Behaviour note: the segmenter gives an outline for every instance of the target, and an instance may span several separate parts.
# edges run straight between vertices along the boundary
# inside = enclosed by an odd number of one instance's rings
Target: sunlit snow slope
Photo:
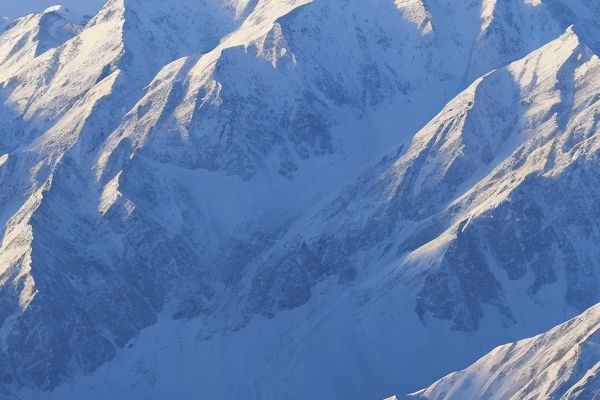
[[[82,18],[59,6],[0,24],[0,396],[28,399],[187,398],[196,395],[216,400],[237,397],[262,399],[377,398],[418,390],[450,372],[464,368],[496,346],[544,332],[600,302],[600,219],[599,138],[600,76],[599,5],[590,0],[109,0],[95,17]]]
[[[600,367],[600,306],[595,306],[579,316],[539,336],[499,347],[465,370],[449,375],[426,389],[411,396],[411,398],[434,399],[571,399],[593,399],[600,395],[600,378],[598,374]]]

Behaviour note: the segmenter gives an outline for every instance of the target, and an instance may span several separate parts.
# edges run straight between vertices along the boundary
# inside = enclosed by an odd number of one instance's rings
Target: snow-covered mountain
[[[76,35],[81,30],[80,21],[61,5],[48,8],[39,14],[32,14],[14,21],[5,18],[0,29],[8,31],[3,34],[0,46],[0,58],[3,78],[11,75],[38,56],[50,49],[59,46]]]
[[[541,335],[497,348],[465,370],[447,376],[426,389],[415,394],[410,398],[436,399],[592,399],[600,393],[600,378],[598,374],[600,367],[600,306],[594,306],[579,316]]]
[[[599,218],[597,111],[600,99],[599,26],[600,9],[592,0],[370,0],[111,0],[89,21],[59,6],[12,21],[0,30],[0,312],[0,395],[34,398],[186,398],[199,393],[208,398],[382,398],[391,393],[409,393],[471,363],[496,346],[543,332],[600,302]]]

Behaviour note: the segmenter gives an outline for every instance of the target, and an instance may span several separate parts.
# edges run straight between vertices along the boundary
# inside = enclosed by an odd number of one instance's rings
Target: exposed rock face
[[[160,351],[165,365],[197,371],[199,377],[183,382],[177,394],[208,393],[215,399],[244,394],[259,398],[372,397],[410,391],[472,361],[492,347],[554,326],[599,301],[598,156],[597,108],[600,95],[595,21],[600,11],[591,1],[469,1],[241,0],[111,0],[85,25],[57,6],[0,27],[0,222],[3,226],[0,259],[0,380],[7,392],[29,399],[38,395],[107,397],[126,392],[139,397],[170,393],[165,370],[146,359],[138,340],[156,352],[155,341],[166,340]],[[210,368],[237,364],[245,378],[232,390],[232,378],[210,376]],[[339,387],[350,376],[362,376],[361,385]],[[435,366],[418,356],[443,352]],[[131,387],[123,387],[122,369],[132,372]],[[322,353],[336,346],[337,359],[323,360]],[[317,379],[324,383],[309,388],[301,382]],[[210,348],[234,349],[211,355]]]

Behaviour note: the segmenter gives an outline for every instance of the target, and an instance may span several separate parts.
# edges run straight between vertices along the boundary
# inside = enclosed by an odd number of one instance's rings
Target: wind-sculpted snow
[[[591,2],[473,1],[239,0],[111,0],[83,26],[58,7],[11,22],[0,36],[0,222],[4,228],[0,256],[0,384],[27,399],[53,388],[57,397],[109,398],[129,390],[135,398],[169,392],[173,379],[146,359],[149,348],[134,343],[164,341],[160,351],[167,366],[197,371],[177,393],[210,393],[215,399],[250,393],[257,398],[375,397],[415,390],[452,370],[463,367],[494,346],[545,330],[599,301],[597,238],[597,132],[598,72],[593,17],[600,14]],[[234,374],[210,375],[233,364],[247,375],[232,389]],[[340,381],[361,375],[361,386],[340,388]],[[123,389],[123,370],[135,377],[130,388]],[[327,347],[335,346],[337,358],[322,359]],[[421,354],[442,353],[434,366]],[[180,342],[191,346],[179,358]],[[302,380],[323,382],[308,389]],[[210,345],[230,350],[215,355]]]
[[[600,380],[598,376],[600,365],[600,310],[598,306],[594,306],[579,316],[541,335],[497,348],[465,370],[451,374],[426,389],[414,394],[411,398],[430,399],[515,399],[593,399],[600,391]]]

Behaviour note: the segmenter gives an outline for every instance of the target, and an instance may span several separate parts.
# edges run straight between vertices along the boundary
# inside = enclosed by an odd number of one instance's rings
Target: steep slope
[[[594,251],[597,192],[593,174],[586,172],[594,169],[597,128],[594,122],[598,98],[598,60],[570,28],[566,34],[520,61],[486,75],[447,105],[397,156],[387,157],[321,212],[292,228],[288,235],[290,243],[304,242],[325,269],[372,266],[363,258],[365,253],[396,268],[401,280],[423,279],[423,285],[417,296],[416,311],[425,323],[431,317],[450,321],[455,329],[476,330],[484,315],[483,307],[491,307],[507,325],[526,320],[529,312],[524,303],[539,306],[564,303],[581,312],[597,299],[598,267]],[[276,259],[294,258],[284,250],[294,245],[274,246]],[[579,193],[560,191],[558,187],[579,187]]]
[[[5,20],[0,26],[2,34],[0,49],[0,74],[4,77],[13,75],[15,71],[30,62],[37,56],[52,48],[57,47],[74,36],[81,30],[80,21],[65,8],[57,6],[49,8],[38,14],[32,14],[15,21]]]
[[[362,363],[349,359],[343,376],[363,376],[363,388],[350,387],[345,394],[352,397],[377,392],[364,365],[377,365],[377,379],[392,387],[389,378],[393,374],[399,388],[417,384],[423,376],[434,376],[453,364],[458,365],[500,341],[535,334],[567,319],[597,300],[598,259],[595,252],[598,191],[593,172],[597,167],[597,127],[593,122],[598,96],[598,60],[570,28],[564,35],[519,61],[484,76],[453,100],[406,147],[384,159],[322,211],[299,218],[281,238],[248,263],[249,252],[242,248],[246,263],[238,291],[247,298],[242,302],[248,315],[259,313],[271,318],[286,309],[313,330],[299,341],[294,367],[282,367],[287,377],[298,375],[309,381],[322,379],[342,385],[342,379],[334,373],[323,376],[323,371],[335,370],[336,360],[324,360],[318,350],[339,344],[350,349]],[[327,388],[301,389],[297,380],[288,377],[286,390],[275,384],[259,390],[272,396],[321,397]],[[323,308],[310,318],[296,307],[317,303]],[[208,379],[197,386],[223,393],[220,384],[208,385]],[[128,353],[125,365],[137,365],[136,353]],[[280,376],[268,367],[255,367],[265,375]],[[279,322],[261,324],[279,332]],[[203,356],[210,341],[194,353]],[[340,301],[329,308],[328,295]],[[439,353],[433,366],[427,355]],[[312,351],[314,337],[322,342]],[[234,316],[230,303],[225,314]],[[322,365],[312,372],[307,365]],[[210,359],[216,365],[226,361]],[[565,192],[562,187],[579,188]]]
[[[522,56],[559,35],[565,29],[553,20],[546,9],[519,2],[513,8],[528,17],[518,22],[496,17],[491,25],[499,32],[482,36],[478,4],[451,6],[441,1],[433,3],[427,13],[431,30],[421,31],[422,21],[415,27],[405,3],[380,0],[375,7],[349,2],[319,1],[303,5],[304,1],[279,9],[269,2],[260,3],[242,27],[204,57],[168,67],[175,79],[157,82],[138,106],[144,113],[130,118],[122,129],[138,126],[137,136],[126,138],[136,143],[144,143],[144,152],[153,152],[152,157],[177,163],[180,158],[191,159],[191,166],[212,170],[216,169],[249,178],[259,170],[275,168],[281,175],[290,178],[315,156],[341,152],[352,155],[347,162],[364,162],[361,153],[371,156],[406,138],[434,115],[459,88],[479,75]],[[501,38],[512,32],[511,28],[520,25],[530,33],[512,38],[511,47],[504,47],[497,51],[493,44],[486,44],[487,37]],[[162,96],[176,83],[184,92],[167,100]],[[185,65],[188,70],[176,76],[173,71]],[[346,65],[339,64],[338,59],[350,60]],[[177,118],[168,118],[173,111]],[[272,103],[271,99],[286,99]]]
[[[198,58],[181,59],[165,68],[102,148],[95,170],[104,189],[102,208],[123,214],[133,203],[138,211],[175,234],[185,229],[185,218],[173,218],[172,200],[161,190],[153,190],[156,181],[177,181],[187,198],[194,199],[204,212],[177,206],[175,215],[198,215],[201,227],[208,227],[207,236],[186,235],[188,241],[200,240],[189,247],[202,247],[206,264],[217,264],[216,273],[230,285],[237,282],[250,254],[261,254],[286,226],[323,194],[331,183],[351,179],[373,156],[378,156],[390,143],[406,140],[411,136],[397,132],[397,123],[408,133],[437,108],[432,98],[445,99],[470,75],[466,54],[473,52],[477,59],[505,60],[539,44],[559,31],[546,9],[519,2],[513,7],[530,10],[531,16],[518,22],[537,35],[522,35],[523,42],[514,47],[516,54],[506,47],[496,58],[482,57],[465,46],[479,40],[480,18],[476,4],[451,9],[456,20],[468,20],[471,30],[442,18],[448,4],[439,3],[429,11],[437,31],[423,31],[406,15],[406,5],[384,1],[375,9],[351,1],[336,9],[330,0],[305,4],[301,2],[277,9],[269,2],[259,4],[243,24],[211,52]],[[254,280],[265,281],[241,314],[242,321],[257,312],[268,314],[302,305],[310,295],[310,287],[321,279],[326,270],[300,242],[290,245],[300,262],[285,267],[306,269],[290,287],[277,281],[286,275],[275,271],[278,259]],[[501,36],[509,32],[513,21],[498,17],[493,24]],[[225,210],[217,197],[243,191],[244,197],[233,200]],[[336,59],[354,60],[348,65],[340,65]],[[202,191],[192,189],[191,181],[201,185]],[[477,68],[486,70],[494,67],[481,64]],[[493,50],[479,43],[477,49]],[[153,203],[145,201],[152,192]]]
[[[210,393],[216,398],[253,393],[258,397],[314,398],[322,395],[360,397],[414,388],[470,362],[491,346],[550,327],[594,299],[595,255],[571,251],[562,223],[574,215],[563,213],[540,250],[511,248],[515,261],[489,251],[486,256],[507,271],[508,279],[495,278],[503,271],[483,264],[479,249],[496,243],[484,216],[526,215],[505,234],[511,244],[540,218],[510,205],[517,193],[539,195],[537,186],[529,190],[521,177],[541,169],[535,156],[540,152],[557,167],[551,173],[569,182],[568,168],[582,174],[594,160],[592,147],[578,157],[566,157],[587,138],[595,138],[595,126],[587,126],[596,101],[597,60],[572,30],[558,38],[577,16],[557,14],[543,3],[527,1],[344,1],[171,1],[111,0],[74,38],[33,58],[13,74],[3,75],[0,150],[1,218],[6,224],[0,254],[1,383],[26,397],[37,395],[28,388],[57,389],[56,396],[108,398],[127,390],[140,396],[168,395],[179,377],[187,377],[179,393]],[[594,186],[585,186],[585,198],[545,197],[552,205],[579,204],[582,216],[574,229],[592,243],[595,239]],[[570,308],[526,322],[531,313],[561,303],[565,290]],[[435,352],[441,341],[449,346],[435,367],[418,356]],[[159,339],[164,369],[145,357]],[[231,364],[248,375],[231,389]],[[338,388],[347,376],[361,376],[364,384]],[[505,69],[501,67],[552,41],[549,45]],[[556,245],[552,260],[538,260],[541,253]],[[398,381],[395,360],[403,360],[404,380]],[[123,370],[135,376],[129,388],[123,387]],[[82,384],[57,386],[76,375]],[[336,348],[335,357],[322,359],[326,348]],[[397,144],[401,150],[374,163]],[[549,142],[562,152],[542,153]],[[398,335],[408,342],[391,350]],[[366,164],[374,167],[356,180]],[[537,279],[528,292],[529,273]],[[323,383],[306,389],[306,380]],[[583,267],[563,260],[570,255]]]
[[[539,336],[499,347],[465,370],[454,373],[440,380],[429,387],[411,396],[411,398],[430,399],[542,399],[592,399],[600,393],[600,378],[598,374],[600,367],[600,306],[594,306],[579,316]]]
[[[54,48],[33,60],[25,60],[16,73],[3,72],[1,78],[4,83],[2,93],[7,121],[12,121],[17,117],[26,131],[15,135],[21,139],[15,143],[2,144],[11,148],[27,143],[45,133],[96,85],[112,74],[118,75],[110,101],[111,113],[116,127],[122,114],[132,105],[144,86],[148,83],[163,64],[190,53],[206,51],[212,47],[235,26],[235,10],[217,1],[206,1],[176,4],[155,1],[143,3],[135,0],[112,0],[92,19],[81,33],[61,46]],[[6,34],[16,31],[15,36],[36,31],[19,26],[55,13],[45,13],[28,17]],[[78,140],[67,133],[63,133],[58,137],[50,140],[69,143]],[[52,42],[47,33],[37,39]],[[83,125],[82,121],[69,121],[69,125]],[[51,43],[45,43],[44,48],[50,48]]]
[[[5,343],[11,342],[12,353],[4,355],[3,369],[19,364],[19,375],[42,386],[52,386],[58,375],[64,374],[74,354],[71,349],[90,353],[78,356],[82,370],[90,370],[113,352],[112,346],[100,332],[89,331],[89,317],[84,314],[60,281],[65,278],[68,286],[72,277],[47,272],[52,258],[58,263],[79,263],[63,251],[67,247],[64,242],[58,242],[52,230],[62,231],[67,217],[66,211],[51,218],[52,204],[60,209],[70,202],[65,196],[73,197],[90,187],[84,180],[92,160],[80,156],[92,151],[103,140],[103,136],[118,124],[119,114],[125,112],[161,63],[174,59],[189,51],[200,51],[226,33],[225,15],[229,15],[232,27],[236,11],[228,6],[202,2],[189,6],[181,4],[177,12],[166,14],[171,7],[160,2],[110,1],[82,32],[74,38],[26,63],[12,76],[8,73],[1,75],[6,81],[2,92],[4,99],[0,151],[3,155],[0,176],[3,187],[2,222],[8,221],[0,253],[1,279],[6,289],[2,294]],[[55,329],[54,342],[45,342],[45,338],[30,338],[17,332],[25,328],[9,317],[20,309],[35,311],[37,302],[31,303],[36,296],[43,298],[37,312],[47,315],[71,311],[72,323],[81,327],[75,329],[52,318],[42,318],[46,333]],[[80,183],[74,188],[60,183],[62,175],[72,179],[74,174]],[[145,315],[138,304],[135,312],[146,326],[155,318]],[[114,290],[119,280],[136,278],[114,272],[111,283]],[[36,254],[44,261],[39,275],[34,280]],[[86,210],[92,202],[88,197],[78,216],[85,218]],[[132,318],[122,316],[137,329],[143,325]],[[106,301],[96,284],[96,301]],[[66,156],[72,151],[80,155],[75,162]],[[20,320],[25,326],[39,323]],[[131,327],[118,328],[123,331],[132,333]],[[56,355],[47,360],[47,351]],[[53,200],[50,191],[56,194],[58,200]],[[40,241],[34,244],[34,234]],[[75,283],[81,290],[83,283]],[[81,258],[86,265],[91,261]],[[70,339],[69,334],[81,339]],[[97,324],[103,320],[94,318]]]

